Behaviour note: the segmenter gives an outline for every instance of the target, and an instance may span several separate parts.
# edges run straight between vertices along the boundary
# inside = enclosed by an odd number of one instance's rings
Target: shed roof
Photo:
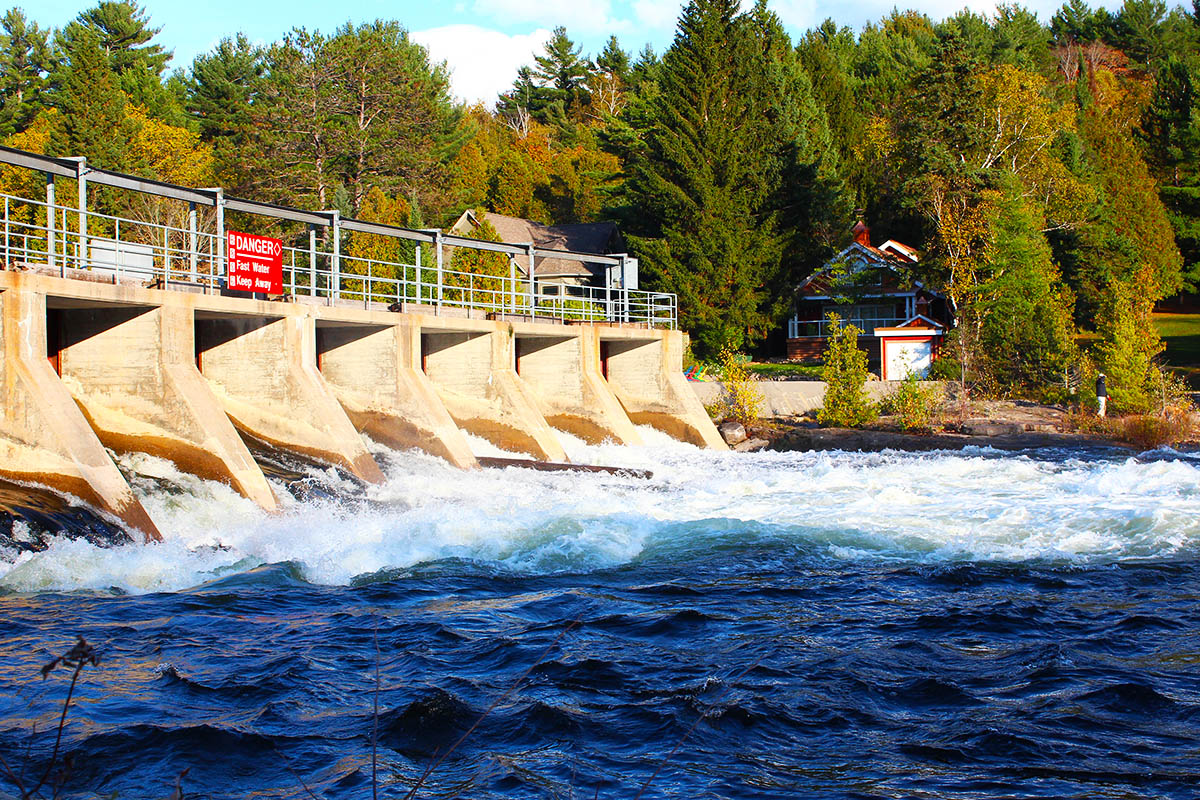
[[[547,225],[530,220],[491,212],[484,212],[482,217],[494,227],[502,242],[514,244],[534,244],[538,249],[571,251],[601,255],[619,252],[623,245],[619,230],[614,222],[605,222],[556,225]],[[534,266],[537,277],[601,277],[606,267],[601,264],[549,257],[536,257]],[[467,210],[450,230],[454,233],[467,236],[479,225],[475,211]],[[528,268],[524,259],[517,259],[523,273]]]

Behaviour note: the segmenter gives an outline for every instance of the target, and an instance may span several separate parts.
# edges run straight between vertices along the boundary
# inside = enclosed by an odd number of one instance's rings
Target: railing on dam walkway
[[[56,159],[0,147],[0,163],[44,172],[47,177],[46,201],[3,194],[1,256],[7,269],[46,268],[66,276],[68,269],[83,269],[123,282],[133,281],[168,289],[217,292],[225,289],[225,211],[232,211],[307,224],[309,233],[287,240],[283,249],[283,292],[289,296],[318,298],[323,302],[399,308],[412,303],[438,314],[447,309],[530,316],[563,321],[624,322],[674,328],[677,324],[676,296],[672,294],[641,291],[627,287],[635,261],[623,255],[599,255],[493,242],[342,218],[337,212],[312,212],[225,197],[221,189],[190,189],[86,167],[84,159]],[[109,215],[87,209],[88,182],[152,195],[142,219]],[[537,279],[535,260],[543,258],[565,259],[603,267],[611,278],[606,286],[568,285]],[[343,233],[382,236],[407,242],[408,258],[387,260],[357,257],[341,252]],[[508,275],[493,275],[449,269],[444,254],[456,247],[507,255]],[[73,207],[55,201],[55,176],[76,180],[77,202]]]

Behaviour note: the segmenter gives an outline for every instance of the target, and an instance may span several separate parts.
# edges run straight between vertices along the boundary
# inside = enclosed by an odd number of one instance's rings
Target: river
[[[18,519],[0,553],[0,751],[19,778],[44,773],[71,671],[62,665],[43,681],[39,669],[82,635],[101,652],[100,664],[83,668],[64,732],[62,797],[167,798],[179,780],[189,798],[354,798],[403,796],[433,766],[415,796],[435,798],[633,798],[653,776],[643,797],[848,798],[1192,798],[1200,781],[1200,459],[1166,450],[1132,456],[1118,451],[744,454],[704,452],[645,430],[645,447],[589,446],[566,437],[573,460],[652,471],[653,478],[511,470],[456,471],[434,458],[373,448],[389,480],[369,490],[310,466],[302,480],[274,478],[284,511],[269,516],[221,485],[180,474],[168,463],[145,456],[122,456],[120,464],[167,539],[162,545],[104,544],[102,536],[51,536],[40,553],[20,544],[37,538],[36,524]],[[0,795],[16,792],[12,775],[0,773]]]

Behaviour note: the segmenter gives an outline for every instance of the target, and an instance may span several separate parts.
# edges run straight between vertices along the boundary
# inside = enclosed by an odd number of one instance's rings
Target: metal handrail
[[[363,258],[317,249],[314,236],[309,238],[309,247],[283,246],[283,288],[286,295],[314,298],[326,303],[355,303],[367,308],[402,308],[407,304],[420,305],[437,314],[449,309],[495,315],[520,315],[564,322],[625,322],[672,328],[677,326],[676,298],[674,294],[581,285],[550,284],[515,274],[496,276],[447,269],[427,263],[406,263]],[[3,204],[3,236],[0,253],[6,268],[49,268],[68,278],[68,269],[110,274],[115,283],[134,281],[169,288],[213,292],[226,291],[223,245],[216,234],[189,227],[137,220],[0,193]],[[418,244],[414,261],[422,261]],[[471,246],[456,239],[455,246]]]

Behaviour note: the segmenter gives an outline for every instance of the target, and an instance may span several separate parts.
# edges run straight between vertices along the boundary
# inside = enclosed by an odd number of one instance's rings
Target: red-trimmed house
[[[799,285],[796,292],[796,314],[788,321],[787,350],[789,360],[816,361],[821,358],[828,335],[827,314],[832,311],[861,330],[860,344],[867,352],[872,368],[885,380],[903,379],[910,371],[924,377],[937,354],[942,338],[953,320],[946,297],[910,277],[912,265],[918,263],[920,255],[916,249],[891,239],[877,246],[872,245],[869,228],[860,220],[853,229],[853,242]]]

